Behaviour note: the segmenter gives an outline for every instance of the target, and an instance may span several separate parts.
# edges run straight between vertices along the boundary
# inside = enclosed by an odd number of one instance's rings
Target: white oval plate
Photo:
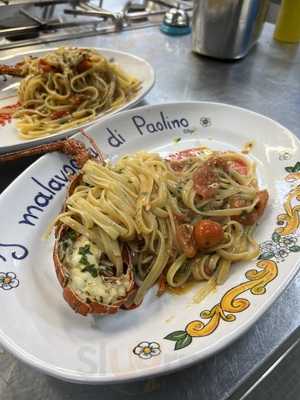
[[[47,373],[66,380],[90,383],[117,382],[169,372],[203,359],[226,346],[249,328],[275,300],[298,270],[299,250],[299,225],[298,214],[300,191],[297,181],[300,177],[300,155],[298,139],[282,126],[268,118],[240,108],[216,103],[195,102],[149,106],[121,113],[90,128],[89,132],[106,154],[112,158],[141,149],[159,152],[163,155],[202,144],[215,149],[240,151],[246,142],[255,141],[250,157],[256,161],[260,187],[268,189],[271,198],[266,212],[257,228],[256,239],[262,244],[260,259],[235,265],[228,280],[200,304],[193,303],[193,297],[202,284],[181,296],[166,294],[159,298],[155,297],[156,287],[150,291],[139,308],[104,317],[83,317],[74,313],[62,298],[62,290],[56,278],[52,258],[53,237],[49,240],[41,239],[49,224],[61,209],[65,194],[67,174],[76,172],[75,163],[62,154],[49,154],[37,161],[14,182],[0,197],[0,300],[1,304],[0,339],[4,346],[24,361]]]
[[[94,49],[102,53],[105,57],[109,59],[113,58],[125,71],[139,79],[142,83],[141,88],[136,97],[119,108],[100,115],[94,120],[66,130],[40,138],[29,140],[22,139],[18,136],[18,132],[14,119],[10,123],[0,124],[0,153],[17,150],[57,140],[72,135],[81,128],[85,128],[93,124],[98,120],[105,119],[114,114],[120,111],[131,107],[141,101],[151,89],[155,82],[155,74],[151,65],[143,59],[128,53],[114,50],[99,48]],[[17,89],[20,78],[7,77],[7,81],[1,83],[0,88],[0,107],[15,104],[17,101]],[[14,65],[22,60],[25,55],[41,56],[56,49],[50,48],[45,50],[41,50],[29,51],[12,57],[0,58],[0,64],[5,64]]]

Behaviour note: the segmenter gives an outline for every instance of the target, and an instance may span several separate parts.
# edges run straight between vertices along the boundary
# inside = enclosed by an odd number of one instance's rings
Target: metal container
[[[192,48],[194,52],[204,55],[222,59],[238,59],[244,57],[258,40],[266,17],[269,5],[269,0],[194,0],[193,24],[192,39]]]

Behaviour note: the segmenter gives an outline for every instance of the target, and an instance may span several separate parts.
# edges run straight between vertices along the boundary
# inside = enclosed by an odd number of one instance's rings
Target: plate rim
[[[51,134],[47,136],[37,138],[28,140],[23,140],[22,142],[8,145],[0,145],[0,153],[7,153],[11,151],[16,151],[27,148],[31,148],[37,145],[47,143],[54,142],[54,141],[69,137],[78,133],[81,128],[87,129],[99,122],[101,122],[119,113],[133,108],[146,97],[153,88],[156,82],[156,73],[154,67],[145,59],[132,53],[114,49],[101,47],[89,47],[85,46],[79,48],[95,50],[102,52],[110,52],[114,54],[118,54],[122,56],[126,56],[146,66],[149,73],[149,84],[144,91],[142,95],[134,98],[128,103],[124,104],[121,108],[112,111],[112,112],[99,117],[99,118],[86,123],[86,124],[63,131]],[[51,47],[47,49],[39,49],[29,50],[21,54],[20,53],[0,58],[0,62],[9,60],[17,57],[35,54],[36,53],[44,54],[49,52],[54,51],[60,47],[65,47],[63,46],[58,46],[56,47]],[[76,45],[71,47],[77,47]]]
[[[150,378],[155,376],[168,374],[202,361],[229,346],[251,328],[254,324],[270,307],[283,292],[299,271],[300,265],[300,260],[294,264],[293,271],[289,272],[285,278],[273,292],[269,292],[269,294],[260,305],[256,312],[249,316],[246,322],[241,325],[227,336],[227,341],[221,340],[216,341],[213,347],[209,351],[183,356],[182,358],[155,366],[134,371],[116,374],[111,373],[103,375],[89,373],[72,372],[63,368],[59,368],[30,354],[23,350],[20,346],[13,343],[7,335],[0,330],[0,341],[1,345],[22,361],[34,368],[39,370],[49,375],[69,382],[85,384],[98,384],[119,383],[133,381],[145,378]],[[233,110],[237,110],[248,113],[264,119],[276,125],[284,131],[284,134],[295,140],[298,146],[297,152],[300,151],[300,139],[286,127],[269,117],[251,110],[231,104],[225,103],[206,101],[173,101],[175,102],[159,103],[151,105],[147,105],[137,108],[141,111],[163,107],[185,105],[212,106],[223,107]],[[0,204],[14,185],[18,183],[30,170],[35,168],[38,163],[46,162],[47,158],[51,158],[53,154],[45,154],[33,163],[20,174],[0,195]],[[125,110],[113,115],[110,115],[108,119],[115,120],[119,118],[125,118],[130,114],[135,112],[136,108]],[[103,119],[86,128],[90,130],[103,123]],[[77,132],[73,137],[80,136]]]

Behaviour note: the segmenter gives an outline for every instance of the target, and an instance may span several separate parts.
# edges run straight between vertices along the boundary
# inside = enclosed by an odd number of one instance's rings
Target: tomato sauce
[[[246,164],[243,160],[230,160],[229,163],[230,167],[241,175],[247,175],[248,173],[248,168]]]
[[[16,104],[5,106],[1,108],[0,109],[0,124],[1,126],[5,126],[7,123],[11,123],[13,113],[20,107],[20,103],[17,102]]]
[[[201,155],[207,148],[203,146],[199,146],[201,147],[188,149],[173,153],[174,154],[169,155],[166,159],[172,161],[172,160],[181,161],[188,157],[195,156],[193,157]]]
[[[61,118],[70,114],[70,112],[65,110],[60,110],[62,111],[54,111],[51,115],[51,119],[55,120]]]

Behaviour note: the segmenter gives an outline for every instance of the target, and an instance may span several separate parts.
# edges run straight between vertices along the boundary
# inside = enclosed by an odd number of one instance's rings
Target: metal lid
[[[164,19],[164,23],[171,26],[181,27],[185,27],[189,26],[190,20],[188,15],[186,11],[179,8],[172,8],[166,12]]]

